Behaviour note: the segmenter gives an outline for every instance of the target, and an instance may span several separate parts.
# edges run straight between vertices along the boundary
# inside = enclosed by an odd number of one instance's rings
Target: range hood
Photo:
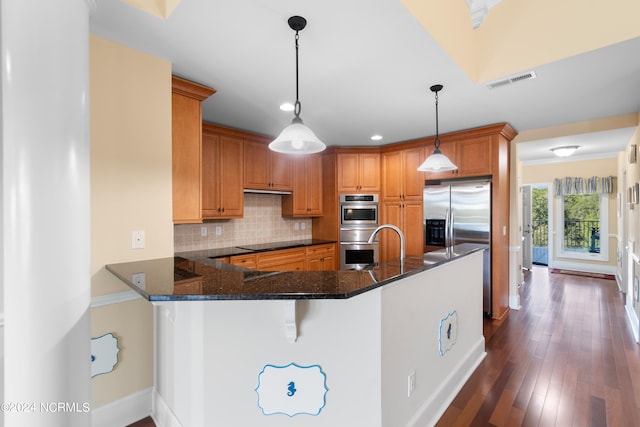
[[[244,194],[245,193],[266,194],[274,194],[285,195],[292,194],[292,192],[290,191],[267,190],[248,189],[243,189]]]

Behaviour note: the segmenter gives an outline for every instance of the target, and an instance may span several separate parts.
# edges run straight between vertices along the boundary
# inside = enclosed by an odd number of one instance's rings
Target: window
[[[558,256],[562,257],[580,259],[593,259],[603,261],[608,261],[608,202],[608,194],[566,194],[559,198],[558,220]]]

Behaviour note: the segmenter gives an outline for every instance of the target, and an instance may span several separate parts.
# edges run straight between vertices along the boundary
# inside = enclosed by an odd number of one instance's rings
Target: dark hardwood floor
[[[615,281],[581,276],[551,273],[544,267],[534,267],[533,272],[525,272],[525,281],[521,290],[521,310],[512,310],[502,322],[486,320],[484,326],[487,356],[462,389],[438,422],[437,427],[461,426],[504,427],[524,426],[559,427],[635,427],[640,426],[640,346],[635,343],[624,311],[624,298],[619,292]],[[156,427],[150,417],[131,425],[135,427]]]
[[[512,310],[501,324],[488,320],[485,324],[486,347],[488,355],[459,393],[440,420],[437,426],[559,426],[586,426],[597,427],[640,426],[640,347],[635,343],[625,315],[623,295],[619,292],[615,281],[581,276],[551,273],[544,267],[534,267],[533,271],[525,273],[525,282],[521,290],[521,310]]]

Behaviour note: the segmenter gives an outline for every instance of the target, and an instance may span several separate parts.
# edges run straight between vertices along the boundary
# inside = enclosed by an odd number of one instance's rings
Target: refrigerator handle
[[[452,208],[450,212],[449,231],[450,229],[449,247],[453,247],[455,243],[454,229],[454,222],[455,222],[453,210]]]
[[[451,230],[450,226],[451,224],[450,209],[446,209],[445,220],[445,231],[444,235],[445,239],[445,248],[449,247],[451,243],[450,238],[450,230]]]

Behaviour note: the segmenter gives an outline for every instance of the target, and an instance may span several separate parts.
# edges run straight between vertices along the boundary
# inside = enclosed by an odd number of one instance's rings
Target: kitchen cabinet
[[[492,147],[491,138],[486,136],[464,139],[442,141],[440,147],[441,152],[447,156],[458,168],[457,170],[437,173],[425,173],[426,179],[457,178],[491,175],[492,171]],[[427,146],[427,151],[429,155],[434,151]]]
[[[382,152],[382,200],[390,202],[394,201],[398,202],[403,201],[422,201],[424,182],[424,174],[416,170],[425,159],[424,147],[417,147],[408,149],[386,152]]]
[[[337,157],[338,172],[338,193],[380,193],[380,153],[361,152],[359,153],[339,153]]]
[[[201,128],[202,124],[202,102],[214,93],[214,89],[173,76],[172,81],[172,196],[173,222],[177,224],[184,223],[197,223],[202,222],[202,172],[201,168],[202,142]]]
[[[306,248],[306,271],[329,271],[337,269],[336,246],[335,244],[327,244],[323,245],[319,245],[311,246]]]
[[[309,217],[320,216],[323,214],[322,183],[322,156],[317,154],[312,155],[298,156],[292,160],[293,164],[293,185],[292,194],[282,196],[282,215],[292,217]]]
[[[247,254],[245,255],[237,255],[229,257],[229,261],[231,264],[251,269],[257,269],[257,261],[256,254]]]
[[[422,201],[398,201],[396,202],[383,202],[381,215],[383,219],[383,224],[391,224],[397,226],[403,233],[405,240],[405,255],[422,256],[424,247],[423,226],[423,208]],[[381,230],[378,235],[378,239],[380,243],[380,260],[382,261],[390,259],[399,258],[400,250],[400,241],[396,233],[392,230]]]
[[[306,259],[305,248],[295,248],[275,251],[263,252],[257,254],[257,269],[260,271],[294,271],[298,270],[303,271],[305,268],[305,261]]]
[[[243,138],[225,134],[223,128],[204,123],[203,128],[202,157],[202,218],[207,219],[218,219],[239,218],[243,216],[244,197],[242,181],[244,164],[243,149]]]
[[[293,171],[292,156],[271,151],[268,147],[267,141],[249,139],[245,139],[244,144],[244,188],[258,190],[285,191],[292,191],[293,185]]]

